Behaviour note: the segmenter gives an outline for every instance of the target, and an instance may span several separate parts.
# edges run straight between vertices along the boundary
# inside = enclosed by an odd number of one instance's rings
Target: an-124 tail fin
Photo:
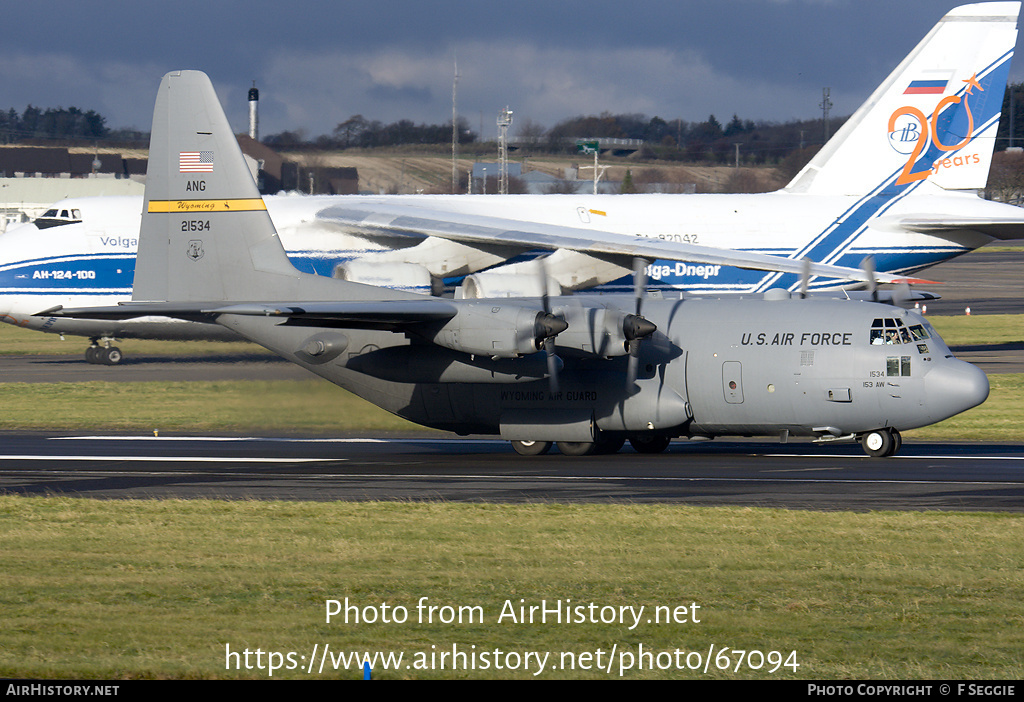
[[[945,189],[983,189],[986,184],[1016,37],[1020,2],[997,2],[966,5],[951,10],[926,36],[786,188],[790,192],[851,195],[896,194],[928,182]]]

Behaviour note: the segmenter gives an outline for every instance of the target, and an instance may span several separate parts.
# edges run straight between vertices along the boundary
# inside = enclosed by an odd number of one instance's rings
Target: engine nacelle
[[[450,320],[431,337],[431,341],[446,348],[471,354],[480,354],[495,358],[512,358],[534,353],[539,350],[544,339],[556,335],[566,328],[566,321],[537,309],[513,304],[507,305],[495,304],[495,300],[485,302],[460,304],[458,314]]]
[[[335,267],[333,274],[334,278],[370,285],[424,294],[439,294],[440,281],[435,280],[424,266],[412,263],[378,263],[352,260]]]
[[[566,321],[568,328],[556,337],[556,352],[582,356],[616,357],[628,354],[631,341],[649,336],[657,328],[645,319],[618,309],[601,306],[561,305],[554,310],[554,314]]]
[[[546,293],[550,296],[557,296],[562,294],[562,289],[558,282],[549,276],[545,278],[543,284],[540,276],[520,273],[512,273],[497,271],[488,271],[467,276],[464,280],[462,286],[462,298],[467,299],[483,299],[517,297],[541,297]],[[542,288],[545,282],[547,286],[547,292]]]

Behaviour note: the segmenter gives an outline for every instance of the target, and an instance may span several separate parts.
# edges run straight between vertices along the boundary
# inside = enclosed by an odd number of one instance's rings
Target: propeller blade
[[[543,313],[537,315],[536,326],[536,331],[539,338],[543,337],[542,345],[546,353],[547,361],[547,370],[549,381],[549,391],[556,394],[559,390],[558,374],[562,364],[555,352],[555,336],[568,328],[568,323],[562,318],[554,315],[551,311],[546,264],[546,256],[541,256],[536,259],[541,288],[541,300]]]
[[[547,255],[535,258],[538,268],[539,282],[540,286],[542,307],[544,311],[550,314],[551,310],[550,303],[550,282],[547,274],[546,261]]]
[[[627,372],[627,390],[631,389],[635,384],[638,372],[639,356],[633,353],[634,347],[632,345],[628,359]]]
[[[633,262],[634,278],[635,316],[641,316],[642,303],[645,291],[647,278],[646,273],[646,269],[648,264],[645,259],[638,257],[634,257]]]
[[[803,257],[802,262],[803,271],[802,269],[800,288],[799,294],[801,299],[806,299],[808,294],[810,273],[812,261],[809,257]]]
[[[868,277],[868,290],[871,294],[872,300],[876,302],[878,301],[877,279],[875,273],[875,261],[873,256],[866,256],[861,263],[861,267]]]
[[[638,372],[640,348],[641,340],[651,335],[657,329],[655,325],[642,317],[642,305],[647,281],[646,270],[648,261],[640,257],[634,257],[633,261],[634,281],[635,311],[634,315],[626,315],[623,321],[623,332],[629,342],[629,355],[627,369],[626,387],[628,392],[634,388]]]
[[[901,282],[893,289],[892,296],[892,304],[895,306],[904,307],[908,307],[912,295],[910,287],[907,282]]]
[[[558,373],[561,365],[560,360],[554,352],[554,338],[552,337],[545,340],[544,344],[547,357],[547,369],[549,381],[549,389],[551,393],[559,393]]]

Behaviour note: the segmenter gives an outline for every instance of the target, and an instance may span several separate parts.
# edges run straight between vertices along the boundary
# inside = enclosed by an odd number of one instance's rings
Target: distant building
[[[57,201],[69,198],[114,195],[142,195],[148,166],[147,157],[135,155],[126,158],[121,154],[60,147],[18,146],[0,146],[0,233],[8,226],[37,218]],[[308,174],[312,172],[316,193],[337,194],[358,194],[358,173],[356,168],[326,168],[308,169],[288,161],[271,149],[245,135],[238,135],[238,142],[261,193],[274,194],[284,190],[309,191]]]
[[[121,154],[55,147],[10,145],[0,147],[0,232],[8,225],[33,219],[59,200],[72,197],[143,194],[148,158],[136,155],[126,157]],[[261,193],[274,194],[284,190],[309,191],[309,174],[313,175],[313,192],[320,194],[358,194],[358,171],[354,168],[307,168],[286,160],[276,152],[246,135],[239,135],[237,139]]]
[[[260,192],[264,194],[272,194],[288,188],[283,186],[283,168],[285,161],[279,154],[246,134],[236,136],[243,154],[251,160],[250,169],[254,171],[254,177]]]
[[[115,177],[129,177],[121,154],[95,154],[80,152],[71,153],[66,147],[2,146],[0,150],[0,177],[13,178],[19,177],[38,178],[84,178],[99,174],[104,174]],[[93,162],[99,160],[99,168],[94,167]]]

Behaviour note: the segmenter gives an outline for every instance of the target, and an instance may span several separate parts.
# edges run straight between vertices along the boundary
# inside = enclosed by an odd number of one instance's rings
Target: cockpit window
[[[79,223],[82,219],[80,209],[61,209],[53,208],[48,210],[40,217],[35,220],[36,226],[40,229],[45,229],[70,224]]]
[[[921,325],[915,325],[909,328],[899,318],[875,318],[872,324],[869,340],[872,345],[885,345],[908,344],[930,338],[927,330]]]

